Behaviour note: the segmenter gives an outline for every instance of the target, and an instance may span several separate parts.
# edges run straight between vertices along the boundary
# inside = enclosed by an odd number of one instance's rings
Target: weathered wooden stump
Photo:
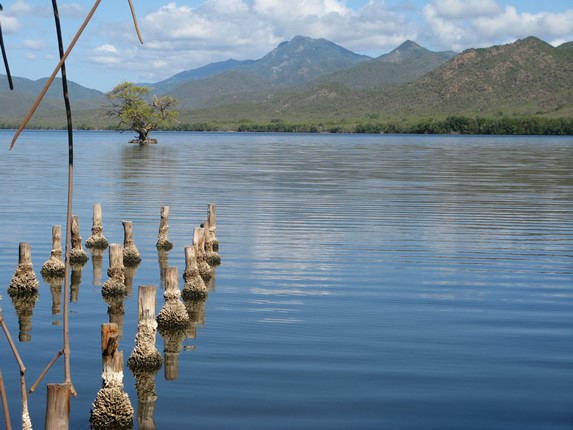
[[[186,329],[189,324],[189,318],[184,304],[180,301],[181,293],[178,287],[178,271],[176,267],[168,267],[165,271],[165,290],[164,294],[165,302],[157,317],[158,327],[159,332],[164,341],[164,371],[166,380],[173,380],[177,379],[178,373],[178,358],[182,347],[182,343],[186,337]]]
[[[72,216],[71,235],[71,246],[70,254],[69,258],[72,265],[84,265],[88,261],[88,257],[85,251],[82,246],[82,239],[80,233],[79,220],[79,216],[75,215]]]
[[[104,297],[109,296],[119,296],[124,297],[127,293],[127,289],[125,285],[124,265],[123,260],[124,262],[123,245],[115,243],[110,245],[109,256],[109,267],[107,273],[109,277],[102,286],[102,294]]]
[[[210,203],[208,206],[208,215],[207,222],[209,230],[209,241],[207,244],[213,251],[218,252],[219,250],[219,242],[216,237],[216,204]]]
[[[207,220],[204,224],[205,246],[205,260],[209,266],[213,267],[221,265],[221,258],[217,251],[214,250],[214,245],[215,241],[212,238],[212,231],[209,226],[209,222]]]
[[[134,410],[131,404],[128,394],[125,392],[123,382],[123,352],[117,350],[119,337],[119,330],[117,324],[102,324],[101,330],[102,350],[102,387],[97,394],[90,413],[90,422],[91,428],[95,430],[122,429],[132,429],[134,420]]]
[[[9,287],[8,291],[9,295],[33,295],[38,293],[39,286],[39,282],[37,279],[33,269],[31,254],[31,247],[29,243],[21,242],[19,245],[19,261]]]
[[[208,264],[206,260],[205,245],[205,229],[197,227],[194,229],[193,244],[195,249],[197,264],[199,271],[200,275],[205,282],[209,281],[213,273],[213,268]]]
[[[103,233],[102,212],[101,205],[98,203],[93,205],[93,213],[92,234],[87,240],[85,245],[87,248],[100,249],[102,250],[108,248],[108,242]]]
[[[156,244],[157,249],[170,250],[173,248],[173,244],[169,241],[168,236],[168,230],[169,226],[168,223],[170,207],[168,206],[163,206],[161,209],[161,214],[158,236],[158,240]]]
[[[138,324],[134,350],[128,360],[128,365],[132,371],[139,369],[144,370],[157,371],[162,365],[162,357],[155,345],[157,324],[155,317],[156,295],[156,286],[140,286],[138,293],[138,300],[139,320]]]
[[[52,228],[52,249],[50,254],[50,258],[46,261],[42,267],[41,272],[42,277],[47,278],[52,277],[56,278],[65,276],[65,264],[62,258],[61,235],[61,225],[54,225]]]
[[[124,232],[124,241],[123,258],[123,262],[126,267],[132,267],[138,265],[141,261],[141,257],[139,252],[134,242],[133,237],[133,225],[132,221],[126,221],[122,221]]]
[[[165,271],[165,289],[164,293],[165,303],[157,317],[158,327],[161,329],[179,329],[184,327],[189,324],[189,319],[185,307],[181,301],[180,302],[181,293],[178,286],[178,271],[177,267],[168,267]]]
[[[45,420],[45,430],[54,430],[69,429],[70,402],[70,397],[72,390],[71,383],[64,383],[62,384],[48,384],[47,389],[47,402]]]
[[[189,246],[185,248],[185,270],[183,276],[185,282],[182,294],[185,300],[201,299],[207,297],[208,291],[204,281],[200,274],[196,257],[196,246]]]

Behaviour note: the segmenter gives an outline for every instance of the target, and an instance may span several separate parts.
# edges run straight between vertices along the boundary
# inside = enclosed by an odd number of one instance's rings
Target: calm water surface
[[[79,215],[83,242],[91,235],[92,204],[102,203],[104,232],[110,243],[123,241],[122,219],[134,221],[134,240],[142,255],[125,308],[120,346],[127,358],[133,349],[137,322],[137,285],[162,285],[156,244],[161,205],[171,207],[169,236],[175,245],[168,257],[169,265],[184,270],[184,246],[191,244],[193,228],[205,220],[208,203],[217,203],[217,233],[222,261],[207,300],[198,310],[197,324],[181,342],[176,380],[166,380],[163,369],[154,377],[156,398],[143,407],[138,401],[133,374],[126,367],[124,383],[133,405],[156,429],[518,429],[571,430],[573,426],[573,138],[466,137],[157,133],[160,144],[142,148],[127,144],[129,135],[103,132],[76,132],[74,213]],[[67,136],[61,132],[26,132],[11,153],[7,150],[13,132],[1,131],[0,259],[2,311],[27,368],[27,384],[31,385],[62,345],[61,316],[57,308],[58,294],[38,274],[50,255],[52,224],[65,224],[67,159]],[[111,319],[101,293],[110,257],[105,252],[100,275],[94,257],[76,274],[70,305],[73,384],[79,395],[71,400],[71,429],[88,429],[89,410],[101,385],[100,325]],[[32,310],[17,313],[7,291],[18,260],[18,242],[31,242],[34,267],[41,284],[39,297]],[[18,370],[4,337],[0,338],[0,365],[7,387],[13,426],[19,428],[20,404]],[[63,363],[61,358],[29,401],[34,428],[44,428],[46,383],[63,382]],[[158,333],[157,348],[163,352],[164,341]],[[158,312],[164,301],[158,288]]]

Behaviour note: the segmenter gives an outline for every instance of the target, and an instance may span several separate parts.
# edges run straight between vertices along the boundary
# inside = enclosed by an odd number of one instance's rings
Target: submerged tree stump
[[[106,249],[108,246],[108,242],[103,234],[102,211],[101,205],[98,203],[93,205],[93,212],[92,235],[88,239],[85,244],[87,248],[100,249]]]
[[[49,260],[46,261],[42,267],[41,274],[44,278],[55,277],[53,278],[63,277],[65,274],[65,265],[62,258],[61,235],[61,225],[53,225],[52,230],[52,248]]]
[[[84,265],[88,261],[88,257],[85,251],[82,246],[82,239],[80,233],[79,220],[79,216],[76,215],[72,216],[71,235],[71,245],[72,247],[70,251],[70,263],[73,265]]]
[[[185,282],[182,294],[185,300],[201,299],[206,297],[208,293],[208,290],[203,279],[200,274],[196,257],[196,250],[195,246],[185,247],[185,270],[183,276]]]
[[[178,360],[179,354],[182,348],[182,343],[186,337],[186,329],[189,324],[189,318],[184,304],[180,301],[181,293],[178,287],[178,271],[177,267],[168,267],[165,271],[165,293],[164,291],[165,304],[157,316],[158,328],[160,334],[164,341],[164,372],[166,380],[176,380],[178,376]]]
[[[123,262],[124,258],[123,251],[123,245],[115,243],[110,245],[109,256],[109,267],[107,273],[109,277],[102,286],[102,294],[104,297],[109,296],[125,296],[127,293],[127,288],[125,284],[124,266]]]
[[[217,252],[219,251],[219,242],[216,237],[216,204],[210,203],[208,206],[208,213],[207,222],[209,230],[209,237],[207,245],[209,247],[214,251]]]
[[[173,248],[173,244],[169,241],[168,236],[168,230],[169,226],[168,223],[170,207],[168,206],[163,206],[161,209],[161,214],[158,236],[158,240],[156,244],[157,249],[170,250]]]
[[[165,303],[157,317],[158,327],[165,329],[176,329],[185,327],[189,323],[189,319],[185,307],[181,301],[180,302],[181,293],[178,286],[178,271],[177,267],[168,267],[165,271],[165,289],[164,293]]]
[[[212,231],[209,226],[209,221],[204,222],[205,247],[205,261],[212,267],[217,266],[221,264],[221,258],[217,251],[214,250],[214,245],[215,241],[212,238]]]
[[[38,293],[39,283],[34,272],[32,263],[31,252],[31,247],[29,243],[21,242],[19,245],[19,261],[9,287],[8,291],[9,295],[30,295]]]
[[[124,390],[123,377],[123,352],[117,350],[118,346],[119,330],[117,324],[102,324],[101,330],[102,352],[102,387],[97,394],[90,413],[90,424],[92,429],[97,430],[106,430],[111,429],[115,430],[132,429],[134,420],[134,411],[128,395]]]
[[[139,320],[138,324],[134,350],[128,360],[128,365],[132,371],[139,370],[153,370],[157,371],[163,364],[161,355],[155,346],[157,325],[155,317],[156,295],[156,287],[151,285],[149,286],[140,286],[138,293],[138,300]]]
[[[213,272],[212,267],[208,264],[206,260],[205,245],[205,229],[203,228],[195,227],[194,229],[193,244],[195,248],[196,259],[200,275],[205,282],[207,282],[211,279]]]
[[[132,221],[126,221],[122,221],[124,232],[124,237],[123,262],[126,267],[132,267],[138,265],[141,261],[141,257],[139,252],[134,242],[133,237],[133,225]]]

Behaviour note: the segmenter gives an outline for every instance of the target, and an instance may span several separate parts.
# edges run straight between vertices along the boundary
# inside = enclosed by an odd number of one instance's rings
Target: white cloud
[[[377,56],[394,48],[407,39],[415,39],[418,33],[402,14],[388,10],[382,0],[371,0],[361,9],[353,10],[346,6],[346,2],[337,0],[296,0],[292,1],[276,0],[209,0],[196,7],[171,2],[142,18],[141,25],[145,44],[130,53],[133,57],[126,58],[126,54],[122,51],[125,61],[121,67],[138,67],[150,77],[166,78],[180,71],[231,58],[238,59],[258,59],[277,46],[280,42],[292,39],[297,34],[317,38],[325,38],[357,52]],[[126,34],[133,40],[133,27],[124,26],[114,37],[114,44],[125,46]],[[116,29],[106,33],[109,37]]]
[[[16,18],[12,16],[0,16],[0,22],[2,27],[2,31],[6,33],[13,33],[19,31],[22,27],[20,21]]]
[[[535,13],[519,12],[514,6],[508,6],[493,13],[496,4],[492,1],[484,1],[480,8],[476,3],[473,15],[467,13],[471,8],[473,1],[464,2],[465,9],[460,7],[462,2],[458,0],[436,0],[431,4],[426,5],[423,11],[428,28],[427,38],[434,41],[434,45],[456,50],[460,50],[469,47],[489,46],[512,41],[533,35],[553,43],[562,40],[570,40],[573,32],[573,9],[558,13],[551,13],[547,12]],[[443,10],[446,5],[450,5],[449,13]]]
[[[96,52],[101,53],[117,53],[118,51],[113,44],[105,44],[96,48]]]
[[[495,0],[434,0],[432,4],[437,15],[440,17],[447,19],[452,19],[469,18],[483,16],[489,16],[494,15],[500,12],[501,8]]]
[[[30,4],[22,0],[17,0],[15,3],[6,8],[7,13],[17,16],[28,15],[32,14],[34,11],[34,7]]]
[[[33,40],[27,39],[22,42],[23,47],[28,49],[35,50],[41,50],[45,49],[46,45],[45,41],[43,40]]]

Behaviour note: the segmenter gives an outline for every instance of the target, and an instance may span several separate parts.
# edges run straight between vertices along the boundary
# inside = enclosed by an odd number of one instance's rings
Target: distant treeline
[[[289,133],[358,133],[381,134],[462,134],[485,135],[568,135],[573,136],[573,118],[515,117],[501,116],[494,118],[488,118],[456,116],[450,116],[444,119],[434,119],[411,121],[366,122],[357,124],[341,123],[291,123],[276,119],[266,123],[258,123],[247,121],[234,126],[217,123],[213,124],[207,122],[189,123],[180,123],[165,130],[182,131],[221,131]],[[28,128],[45,129],[65,129],[64,125],[57,127],[42,125],[37,125]],[[97,129],[86,123],[82,123],[75,128],[83,130],[90,130]],[[0,122],[0,128],[16,128],[18,124]],[[117,129],[111,126],[106,128],[112,130]]]
[[[257,123],[245,122],[237,127],[235,131],[244,132],[303,132],[312,133],[319,132],[342,133],[365,133],[378,134],[382,133],[395,134],[464,134],[487,135],[573,135],[573,118],[516,117],[482,118],[478,117],[472,118],[460,116],[450,116],[444,119],[434,119],[414,121],[398,121],[361,123],[356,125],[288,123],[278,120],[274,120],[268,123]],[[177,129],[195,131],[214,131],[218,129],[206,123],[181,125]]]

